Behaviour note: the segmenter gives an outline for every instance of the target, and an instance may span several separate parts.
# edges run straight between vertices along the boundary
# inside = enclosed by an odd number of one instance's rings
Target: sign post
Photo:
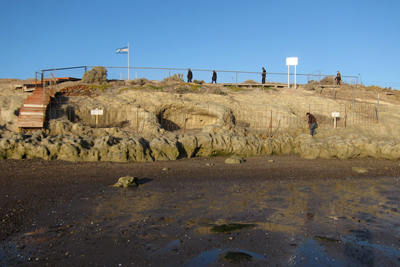
[[[90,111],[91,115],[95,115],[96,117],[96,126],[98,123],[98,117],[99,115],[103,115],[103,110],[101,109],[97,109],[97,108],[95,109]]]
[[[332,116],[334,119],[334,129],[338,128],[337,127],[337,118],[340,117],[340,112],[332,112]]]
[[[296,83],[296,67],[298,64],[298,57],[288,57],[290,58],[286,58],[286,64],[288,67],[288,88],[290,88],[290,66],[294,66],[295,67],[294,78],[294,86],[295,90],[297,86]]]

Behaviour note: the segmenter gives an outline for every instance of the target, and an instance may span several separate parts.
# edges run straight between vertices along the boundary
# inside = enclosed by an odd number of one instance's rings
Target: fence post
[[[147,113],[145,103],[141,109],[143,114],[143,125],[141,126],[142,128],[143,129],[139,132],[143,132],[145,128],[145,124],[146,120],[145,121],[146,111]],[[150,114],[150,111],[149,112]]]
[[[379,99],[379,94],[378,92],[377,106],[377,120],[379,123],[379,103],[380,97]]]
[[[236,72],[236,88],[238,85],[238,72]]]
[[[269,137],[272,137],[272,121],[273,123],[272,114],[272,110],[271,110],[270,125],[269,129],[270,127]]]
[[[353,110],[355,113],[355,97],[356,91],[355,90],[356,86],[354,84],[353,95]]]
[[[137,105],[136,118],[136,123],[137,129],[136,127],[136,132],[138,135],[139,125],[139,121],[138,117],[139,118],[138,114],[139,110],[139,108]]]
[[[87,108],[87,104],[86,102],[85,113],[85,135],[87,135],[87,118],[88,112]]]
[[[186,128],[187,114],[186,106],[185,105],[184,112],[184,134],[186,134]]]

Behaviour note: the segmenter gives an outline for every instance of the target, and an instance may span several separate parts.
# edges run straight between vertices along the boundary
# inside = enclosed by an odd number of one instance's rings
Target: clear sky
[[[127,55],[116,54],[115,49],[130,45],[130,67],[183,68],[259,72],[263,66],[270,73],[287,73],[286,57],[298,57],[297,74],[306,74],[320,71],[323,75],[334,74],[339,70],[343,76],[357,76],[363,84],[400,89],[400,33],[400,0],[334,0],[282,0],[278,1],[258,0],[241,1],[237,0],[114,0],[70,0],[66,1],[46,0],[0,0],[0,78],[14,78],[25,79],[35,77],[35,72],[43,69],[79,66],[127,66]],[[168,76],[168,72],[131,70],[130,78],[140,77],[158,79]],[[109,78],[128,78],[126,69],[109,69]],[[233,82],[232,74],[220,75],[219,82]],[[203,77],[204,73],[194,72],[194,78]],[[72,76],[68,73],[57,73],[58,76]],[[272,81],[278,76],[268,75]],[[262,78],[257,75],[252,79],[257,80]],[[207,74],[207,79],[211,80],[211,74]]]

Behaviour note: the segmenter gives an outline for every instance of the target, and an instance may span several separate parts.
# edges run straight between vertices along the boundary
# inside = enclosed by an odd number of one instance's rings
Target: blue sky
[[[400,9],[400,0],[354,0],[350,1],[338,0],[284,0],[276,1],[200,0],[184,1],[146,0],[116,1],[90,0],[70,1],[38,0],[0,0],[0,78],[14,78],[25,79],[34,77],[36,70],[80,66],[127,66],[127,56],[115,53],[116,49],[130,44],[130,67],[183,68],[259,72],[263,66],[270,73],[287,73],[286,57],[298,57],[299,63],[295,70],[299,75],[320,71],[323,75],[334,74],[339,70],[343,76],[357,76],[363,84],[400,89],[400,38],[399,34],[400,20],[398,13]],[[161,79],[169,75],[167,71],[131,69],[129,78]],[[127,69],[109,69],[109,78],[127,78]],[[234,74],[219,73],[219,82],[232,82]],[[211,80],[211,73],[194,71],[194,78]],[[57,72],[57,76],[81,76],[82,73]],[[281,75],[269,75],[269,80],[288,79]],[[255,80],[262,79],[258,74],[249,77]],[[249,78],[242,76],[238,79]],[[178,72],[186,74],[184,70]]]

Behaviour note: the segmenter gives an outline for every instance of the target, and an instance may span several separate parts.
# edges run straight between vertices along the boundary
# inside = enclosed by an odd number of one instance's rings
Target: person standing
[[[264,67],[262,69],[262,84],[265,84],[266,75],[266,71]]]
[[[341,75],[339,71],[337,71],[337,75],[335,79],[336,81],[336,85],[340,85],[341,83]]]
[[[187,82],[192,82],[193,75],[191,70],[190,69],[189,67],[187,77]]]
[[[213,82],[217,83],[217,74],[215,70],[213,72],[212,79],[212,83],[215,83]]]
[[[308,118],[308,125],[310,130],[310,134],[312,137],[315,133],[316,122],[316,118],[311,114],[310,113],[306,113],[306,115]]]

